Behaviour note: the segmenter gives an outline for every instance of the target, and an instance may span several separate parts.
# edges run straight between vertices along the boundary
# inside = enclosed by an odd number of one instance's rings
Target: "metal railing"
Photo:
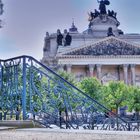
[[[28,119],[32,119],[37,122],[44,126],[49,128],[82,129],[110,130],[133,130],[132,125],[112,112],[92,98],[64,79],[52,70],[41,63],[32,57],[30,56],[21,56],[5,60],[0,60],[0,119],[8,120],[13,119],[17,120],[21,119],[25,120]]]

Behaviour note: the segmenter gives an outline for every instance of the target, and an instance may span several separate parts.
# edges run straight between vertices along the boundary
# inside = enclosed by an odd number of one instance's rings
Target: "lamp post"
[[[0,15],[4,14],[3,13],[3,4],[1,0],[0,1]],[[2,20],[0,18],[0,29],[2,26],[1,23],[2,25]]]

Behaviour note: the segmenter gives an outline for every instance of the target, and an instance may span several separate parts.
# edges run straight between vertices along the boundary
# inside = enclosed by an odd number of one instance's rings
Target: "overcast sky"
[[[0,59],[10,58],[10,57],[22,55],[30,55],[38,59],[38,60],[42,58],[43,54],[42,49],[43,48],[45,32],[54,33],[57,29],[61,29],[62,33],[64,29],[69,29],[71,25],[73,17],[77,27],[80,33],[81,32],[88,28],[88,17],[87,13],[90,11],[94,11],[94,9],[98,9],[98,5],[97,0],[3,0],[4,6],[4,14],[0,17],[3,21],[4,27],[0,29]],[[119,28],[120,28],[126,33],[140,33],[140,0],[110,0],[110,5],[106,8],[117,12],[117,17],[121,24]]]

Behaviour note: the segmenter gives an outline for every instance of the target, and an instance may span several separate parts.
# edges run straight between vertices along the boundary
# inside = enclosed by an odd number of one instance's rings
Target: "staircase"
[[[42,126],[49,128],[56,129],[54,128],[73,129],[112,130],[132,130],[132,125],[114,114],[109,110],[95,100],[91,98],[76,87],[71,84],[49,68],[44,65],[32,57],[30,56],[20,56],[5,60],[0,60],[0,120],[32,120],[37,123],[38,123]],[[107,115],[111,113],[113,115]]]

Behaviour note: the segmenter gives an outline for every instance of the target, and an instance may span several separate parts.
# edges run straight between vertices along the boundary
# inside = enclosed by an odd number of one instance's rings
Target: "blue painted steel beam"
[[[23,87],[22,98],[22,102],[23,116],[23,120],[27,119],[26,118],[26,57],[23,57],[23,71],[22,69],[23,77]]]

